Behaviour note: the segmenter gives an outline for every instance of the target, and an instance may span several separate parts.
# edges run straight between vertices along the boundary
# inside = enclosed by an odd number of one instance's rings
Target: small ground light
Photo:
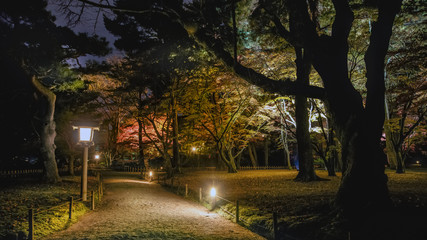
[[[149,173],[149,180],[151,183],[152,179],[153,173],[151,170]]]
[[[94,157],[95,159],[99,159],[100,157],[97,153]]]
[[[216,189],[215,188],[211,188],[210,193],[211,197],[215,197],[216,195]]]
[[[210,191],[210,194],[212,198],[211,209],[212,210],[214,210],[216,205],[216,190],[213,186]]]

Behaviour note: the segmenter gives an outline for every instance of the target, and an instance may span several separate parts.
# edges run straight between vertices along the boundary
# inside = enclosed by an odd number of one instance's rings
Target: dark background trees
[[[13,151],[5,151],[11,154],[6,159],[12,159],[20,156],[23,150],[18,147],[25,145],[34,145],[34,151],[30,154],[39,158],[45,169],[45,180],[51,182],[60,181],[55,160],[55,145],[54,140],[56,135],[54,118],[56,97],[55,92],[68,91],[58,86],[77,80],[73,78],[66,78],[65,75],[59,74],[67,64],[64,60],[84,55],[85,53],[104,54],[108,52],[105,39],[100,39],[96,36],[90,37],[86,34],[76,34],[68,28],[56,26],[54,22],[55,18],[46,10],[47,1],[15,1],[6,3],[1,11],[2,19],[0,23],[1,35],[1,68],[5,73],[3,77],[2,100],[3,109],[10,110],[9,114],[2,115],[2,125],[9,126],[6,131],[8,135],[13,137],[4,147]]]

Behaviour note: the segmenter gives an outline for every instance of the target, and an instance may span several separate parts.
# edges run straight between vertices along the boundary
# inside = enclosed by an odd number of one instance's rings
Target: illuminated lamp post
[[[80,145],[84,147],[82,168],[81,187],[81,196],[83,201],[87,201],[87,183],[88,161],[88,149],[89,147],[94,145],[93,139],[94,131],[95,130],[99,130],[99,127],[94,125],[95,124],[89,124],[85,123],[87,124],[77,124],[73,126],[73,130],[78,130],[79,132],[79,140],[78,145]]]

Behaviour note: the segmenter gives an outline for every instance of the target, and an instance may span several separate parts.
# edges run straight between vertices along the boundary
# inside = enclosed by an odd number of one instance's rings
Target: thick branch
[[[379,116],[381,117],[369,123],[376,129],[375,125],[382,125],[383,123],[385,114],[380,112],[384,112],[384,94],[385,90],[384,73],[384,61],[388,48],[392,32],[393,23],[396,15],[399,11],[403,0],[398,0],[386,1],[384,0],[380,2],[378,20],[373,24],[371,37],[370,38],[370,44],[366,53],[365,58],[367,73],[366,72],[367,80],[367,92],[366,109],[369,116]]]
[[[301,84],[291,81],[288,79],[279,81],[271,79],[261,74],[250,68],[246,67],[239,63],[236,63],[230,53],[224,50],[225,48],[222,42],[208,37],[199,30],[195,35],[196,41],[201,45],[210,50],[227,66],[233,69],[236,74],[240,77],[248,82],[257,86],[269,92],[273,93],[277,93],[281,95],[299,95],[319,99],[324,99],[325,95],[325,92],[323,88]]]
[[[349,6],[348,0],[333,0],[334,7],[336,12],[335,19],[332,28],[332,37],[340,43],[348,44],[347,43],[347,41],[351,28],[354,17],[354,15],[352,11]]]
[[[275,25],[277,32],[280,36],[293,46],[299,46],[301,47],[288,29],[285,28],[278,17],[277,15],[273,16],[273,21]]]

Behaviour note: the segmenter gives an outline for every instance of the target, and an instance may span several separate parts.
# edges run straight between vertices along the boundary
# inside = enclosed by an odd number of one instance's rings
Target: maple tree
[[[258,94],[256,89],[224,72],[221,65],[209,66],[204,65],[193,72],[190,76],[191,84],[187,87],[180,110],[186,116],[185,120],[192,123],[197,136],[203,137],[207,143],[212,142],[215,147],[219,159],[226,165],[229,172],[237,172],[236,159],[249,144],[249,141],[254,139],[259,132],[259,130],[269,120],[262,117],[259,113],[263,106],[259,100]]]

